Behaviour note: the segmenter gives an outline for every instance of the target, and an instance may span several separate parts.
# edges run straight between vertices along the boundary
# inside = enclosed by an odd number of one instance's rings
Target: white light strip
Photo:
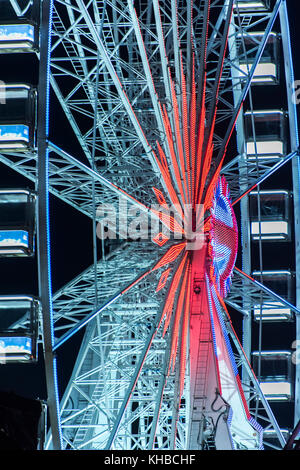
[[[255,116],[264,115],[274,115],[278,114],[283,116],[284,114],[284,112],[280,110],[274,109],[270,109],[272,110],[258,110],[251,112],[253,111],[247,111],[243,114],[246,116],[250,116],[253,115],[255,118]]]
[[[234,8],[238,7],[240,9],[254,9],[261,8],[265,9],[266,8],[264,2],[262,1],[248,1],[250,2],[244,1],[239,1],[234,3]]]
[[[273,271],[261,271],[263,272],[257,271],[253,271],[252,275],[255,276],[260,276],[260,274],[267,277],[268,276],[274,275],[279,277],[280,276],[286,275],[290,276],[291,275],[290,271],[284,270],[275,270]]]
[[[275,308],[277,307],[271,308],[265,308],[263,305],[262,307],[262,316],[266,316],[268,319],[269,315],[271,315],[275,316],[276,315],[287,316],[288,318],[291,314],[291,310],[286,308]],[[255,306],[254,311],[254,315],[257,317],[261,316],[260,315],[260,306]]]
[[[259,193],[261,195],[276,195],[280,194],[284,195],[288,195],[290,193],[286,190],[261,190]],[[258,193],[257,191],[251,191],[250,195],[258,195]]]
[[[283,237],[283,235],[288,235],[288,223],[284,221],[268,221],[264,222],[262,221],[261,223],[257,222],[252,222],[251,225],[251,232],[253,236],[258,235],[261,233],[262,235],[266,235],[272,238],[275,237]]]
[[[260,386],[266,398],[282,399],[286,399],[291,396],[291,384],[288,382],[278,382],[274,381],[276,382],[262,382],[261,381]]]
[[[252,82],[273,82],[277,75],[277,68],[275,64],[273,63],[259,63],[256,67],[253,77]],[[240,76],[246,76],[243,74],[247,74],[250,72],[252,65],[250,62],[249,65],[245,64],[240,64]]]
[[[268,356],[276,356],[280,355],[282,356],[282,360],[285,360],[286,358],[291,356],[291,352],[290,351],[282,350],[272,350],[270,351],[263,351],[260,353],[259,351],[255,351],[252,353],[254,357],[255,356],[259,356],[263,357]]]
[[[257,154],[263,155],[268,154],[278,154],[282,155],[283,153],[283,142],[281,141],[256,141],[256,148],[255,147],[255,143],[253,142],[247,142],[246,145],[246,151],[247,155],[252,154],[252,155],[256,153],[256,149],[257,147]]]

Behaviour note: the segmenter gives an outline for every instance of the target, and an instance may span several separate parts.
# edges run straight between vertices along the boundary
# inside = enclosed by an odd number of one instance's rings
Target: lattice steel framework
[[[205,117],[214,133],[205,135],[204,141],[214,143],[209,176],[218,168],[228,181],[234,204],[241,202],[241,224],[247,225],[248,209],[245,203],[247,193],[292,160],[296,193],[299,167],[294,111],[289,97],[291,143],[288,155],[278,162],[278,157],[260,162],[247,159],[244,152],[244,135],[241,112],[257,67],[274,24],[280,24],[283,42],[289,39],[285,0],[271,1],[268,9],[250,11],[237,8],[240,2],[212,0],[185,1],[79,0],[57,0],[49,4],[52,14],[50,82],[77,139],[74,157],[50,141],[48,176],[49,191],[96,222],[98,204],[118,204],[121,198],[151,216],[150,206],[157,203],[153,187],[172,198],[154,151],[158,140],[163,151],[168,155],[168,140],[162,106],[172,115],[175,94],[179,103],[179,115],[185,107],[180,97],[185,75],[187,96],[193,96],[193,73],[200,82],[206,76]],[[189,392],[190,370],[186,370],[183,397],[179,397],[179,367],[170,373],[169,364],[172,347],[171,329],[164,335],[160,325],[166,296],[171,286],[172,275],[159,291],[155,292],[165,266],[153,269],[160,258],[174,245],[172,240],[160,247],[150,240],[119,243],[111,252],[53,295],[53,324],[55,339],[52,352],[82,328],[86,329],[73,373],[59,407],[59,420],[50,424],[57,437],[54,447],[66,449],[178,449],[201,448],[190,433],[191,402]],[[275,431],[280,449],[284,444],[284,439],[228,317],[223,313],[238,368],[243,368],[243,381],[249,409],[262,426]],[[249,250],[243,228],[243,272],[236,269],[226,304],[250,318],[255,304],[275,300],[286,306],[286,301],[250,278]],[[37,152],[17,153],[6,152],[0,155],[0,160],[33,181],[37,182]],[[265,31],[250,52],[243,46],[245,39],[258,30]],[[286,68],[286,87],[292,91],[292,62]],[[174,173],[174,164],[172,174],[176,195],[180,194],[180,182]],[[171,273],[176,271],[180,262],[174,257],[168,263]],[[233,154],[232,136],[237,132],[238,150]],[[289,305],[298,317],[300,307]],[[241,63],[251,63],[246,73]],[[171,70],[174,96],[170,85],[169,71]],[[47,447],[53,447],[51,432]],[[295,214],[300,210],[295,197]]]

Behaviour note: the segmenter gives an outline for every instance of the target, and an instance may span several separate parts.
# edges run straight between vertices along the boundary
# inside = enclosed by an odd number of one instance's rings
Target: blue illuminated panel
[[[15,48],[13,47],[29,48],[33,45],[34,41],[34,29],[33,25],[29,24],[11,24],[9,25],[0,25],[0,48]]]
[[[19,124],[11,124],[7,125],[0,125],[0,148],[7,148],[5,147],[14,148],[18,148],[26,146],[26,148],[29,143],[29,128],[27,125]]]

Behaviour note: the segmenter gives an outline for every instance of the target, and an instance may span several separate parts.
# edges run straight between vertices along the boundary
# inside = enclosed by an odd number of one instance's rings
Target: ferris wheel
[[[20,137],[20,149],[11,150],[12,135],[3,127],[0,160],[36,183],[41,340],[44,347],[50,427],[46,448],[79,450],[94,449],[139,450],[268,449],[285,447],[286,435],[272,405],[281,402],[293,407],[296,422],[299,418],[298,367],[292,364],[291,342],[282,349],[268,338],[266,351],[263,342],[271,326],[280,334],[287,328],[297,334],[299,307],[299,163],[297,123],[293,93],[293,68],[286,1],[152,0],[64,0],[44,1],[38,13],[39,24],[22,21],[27,47],[40,57],[36,128]],[[49,192],[92,220],[93,265],[52,295],[49,226]],[[49,138],[50,84],[74,135],[73,154]],[[62,396],[58,393],[57,368],[64,367],[58,351],[80,331],[85,331],[70,380]],[[292,249],[294,264],[285,267],[264,260],[264,254]],[[19,18],[27,14],[11,1]],[[242,330],[241,339],[235,331],[236,325]]]

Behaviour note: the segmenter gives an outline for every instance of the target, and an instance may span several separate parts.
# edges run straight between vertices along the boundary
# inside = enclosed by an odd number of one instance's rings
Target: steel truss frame
[[[151,57],[151,72],[159,98],[168,106],[168,82],[165,75],[167,67],[162,51],[163,35],[159,26],[158,1],[141,1],[137,20],[131,1],[55,0],[52,23],[51,72],[50,83],[78,141],[78,154],[75,158],[53,143],[49,143],[49,192],[91,218],[95,218],[95,207],[101,203],[117,203],[126,190],[129,202],[141,201],[149,206],[156,201],[151,187],[165,188],[152,151],[155,140],[160,138],[164,146],[161,118],[146,59]],[[187,398],[180,410],[173,409],[174,399],[177,395],[176,372],[167,376],[170,337],[156,330],[161,312],[161,294],[153,296],[153,284],[158,281],[160,272],[153,273],[135,285],[133,281],[152,265],[158,247],[149,244],[141,246],[131,243],[116,248],[109,258],[97,262],[53,296],[53,325],[57,343],[69,331],[76,333],[76,326],[87,317],[85,334],[68,387],[61,401],[61,429],[64,448],[75,449],[107,448],[122,449],[185,449],[189,447],[185,425],[190,406]],[[228,1],[212,0],[210,6],[216,22],[209,24],[207,87],[207,105],[212,111],[215,105],[215,78],[220,76],[219,102],[214,137],[217,166],[239,119],[239,114],[273,25],[285,2],[280,0],[273,2],[272,10],[237,16],[236,11],[230,19],[228,50],[221,70],[219,57],[225,46],[224,23],[229,20]],[[246,161],[239,145],[240,154],[223,167],[222,172],[229,182],[234,201],[280,167],[275,159],[257,168],[254,163]],[[179,35],[182,47],[186,49],[186,68],[191,63],[192,51],[188,48],[186,39],[191,33],[195,38],[196,57],[201,57],[201,37],[206,23],[208,0],[200,0],[194,9],[193,32],[188,28],[189,2],[178,1],[180,20]],[[278,296],[265,290],[236,272],[228,304],[247,316],[257,299],[278,300]],[[242,348],[232,334],[237,355],[248,376],[244,383],[260,399],[260,415],[277,434],[280,446],[284,446],[284,440],[268,404],[262,395]],[[0,161],[37,183],[37,152],[0,154]],[[255,49],[255,62],[247,74],[239,66],[239,62],[247,59],[247,53],[237,53],[238,38],[252,33],[259,26],[265,33]],[[174,2],[167,1],[161,9],[167,55],[172,56],[172,37],[176,44]],[[174,54],[172,63],[179,87],[178,57]],[[122,291],[133,284],[123,297],[119,297],[120,272],[122,276]],[[248,298],[238,298],[242,288],[248,290]],[[90,315],[96,306],[104,306],[98,315]],[[204,73],[200,59],[197,65],[197,74]],[[50,449],[54,445],[50,433],[47,445]],[[188,398],[188,370],[185,393]],[[232,327],[228,322],[228,332],[232,333]],[[147,128],[147,140],[142,130]],[[298,154],[286,156],[286,161]]]

